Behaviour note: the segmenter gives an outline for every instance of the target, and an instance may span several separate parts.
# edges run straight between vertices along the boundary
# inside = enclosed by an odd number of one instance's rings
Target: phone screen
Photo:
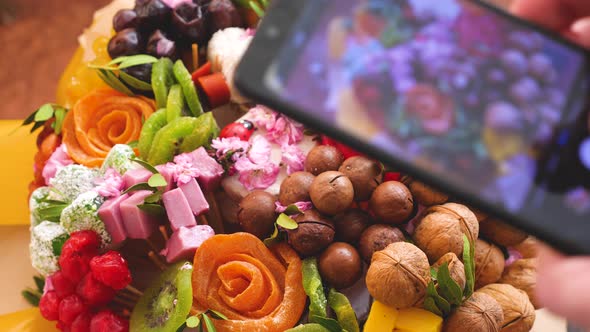
[[[293,30],[274,67],[265,77],[268,86],[286,100],[326,123],[333,124],[356,138],[449,182],[464,192],[477,196],[507,211],[545,220],[568,217],[587,218],[590,214],[590,148],[589,121],[586,109],[587,85],[587,58],[583,51],[544,34],[529,26],[474,1],[456,0],[356,0],[319,1],[312,2]]]

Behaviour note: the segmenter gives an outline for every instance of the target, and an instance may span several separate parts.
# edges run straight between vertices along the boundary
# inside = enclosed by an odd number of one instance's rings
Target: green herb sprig
[[[32,128],[30,129],[30,133],[34,132],[38,129],[44,126],[47,121],[54,120],[51,124],[51,127],[57,135],[61,134],[64,119],[68,111],[67,109],[59,105],[52,103],[46,103],[36,110],[29,115],[23,122],[20,126],[27,126],[33,124]]]
[[[263,241],[266,246],[271,246],[281,241],[282,239],[280,230],[294,230],[298,228],[298,224],[290,215],[300,214],[303,213],[296,205],[291,205],[287,207],[284,213],[280,214],[277,219],[274,226],[274,230],[270,237],[263,240]]]
[[[35,288],[27,288],[20,293],[26,301],[34,307],[38,307],[41,298],[43,294],[43,290],[45,286],[45,278],[42,276],[35,276],[33,277],[35,285]]]
[[[143,54],[127,56],[117,57],[105,65],[99,65],[89,64],[88,67],[96,70],[100,78],[108,85],[112,88],[120,92],[133,97],[134,94],[131,88],[141,91],[152,92],[152,88],[151,84],[138,79],[124,72],[123,69],[141,65],[157,63],[158,59],[152,56]]]
[[[260,18],[264,17],[266,9],[267,9],[269,4],[269,0],[233,0],[233,2],[239,6],[252,9],[257,15]]]
[[[157,217],[165,217],[166,213],[165,209],[161,204],[161,199],[164,192],[164,188],[169,184],[164,177],[154,166],[143,160],[135,157],[130,160],[140,165],[152,173],[147,182],[138,183],[126,189],[126,190],[121,193],[124,194],[135,191],[144,190],[152,191],[153,193],[145,198],[143,204],[138,205],[139,209],[147,213]]]
[[[212,332],[216,332],[216,329],[213,323],[213,319],[218,320],[229,320],[226,316],[219,312],[211,309],[204,312],[194,315],[187,318],[185,323],[177,331],[183,331],[185,327],[192,328],[198,328],[200,332],[205,332],[203,331]],[[206,329],[203,328],[204,325]]]

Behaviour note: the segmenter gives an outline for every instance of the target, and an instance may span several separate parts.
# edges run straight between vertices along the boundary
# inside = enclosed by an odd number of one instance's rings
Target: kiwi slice
[[[168,96],[166,108],[167,112],[167,122],[170,122],[177,118],[182,116],[183,109],[185,105],[183,94],[181,87],[177,83],[170,88]]]
[[[198,121],[198,119],[193,117],[180,117],[169,123],[157,132],[153,139],[147,161],[153,165],[160,165],[173,160],[174,155],[178,153],[179,147],[182,143],[185,137],[189,136],[195,128]]]
[[[198,117],[195,127],[192,133],[185,138],[180,146],[180,152],[190,152],[200,147],[208,144],[210,140],[218,136],[220,130],[216,121],[213,116],[212,112],[208,112]]]
[[[167,58],[162,58],[152,65],[152,74],[151,81],[154,94],[158,108],[162,108],[166,107],[167,99],[170,87],[175,83],[173,71],[173,64],[171,60]]]
[[[144,123],[139,137],[138,146],[137,146],[141,157],[144,159],[148,158],[152,142],[157,132],[167,124],[167,109],[160,109],[151,115]]]
[[[130,321],[130,332],[161,332],[176,331],[185,321],[190,311],[193,302],[191,279],[193,268],[191,264],[185,261],[177,263],[168,268],[144,293],[133,310]]]
[[[203,109],[196,91],[191,75],[184,65],[182,61],[178,59],[173,67],[173,72],[177,82],[181,86],[184,97],[192,116],[197,117],[203,114]]]

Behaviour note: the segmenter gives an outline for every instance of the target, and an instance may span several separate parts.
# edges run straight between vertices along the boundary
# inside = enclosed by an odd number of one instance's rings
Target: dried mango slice
[[[200,310],[214,309],[227,316],[228,320],[213,320],[217,331],[260,331],[275,332],[284,331],[296,325],[303,312],[307,298],[302,285],[302,263],[297,253],[285,244],[279,244],[269,249],[256,237],[247,233],[237,233],[228,235],[217,235],[205,241],[197,251],[194,259],[193,286],[194,307]]]

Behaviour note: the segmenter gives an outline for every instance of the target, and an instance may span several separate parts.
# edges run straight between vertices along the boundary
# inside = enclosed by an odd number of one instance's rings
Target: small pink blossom
[[[301,201],[293,204],[291,205],[295,205],[301,212],[304,212],[313,208],[313,206],[312,202],[306,201]],[[288,206],[283,205],[278,201],[275,202],[276,210],[274,210],[278,213],[283,213],[287,210]]]
[[[170,167],[174,167],[174,180],[179,184],[185,184],[196,178],[200,175],[199,169],[193,164],[193,160],[189,153],[184,153],[174,157],[174,166],[170,165]]]
[[[303,125],[288,118],[282,115],[279,115],[276,120],[273,126],[268,130],[267,134],[267,138],[272,141],[280,145],[290,144],[295,144],[301,141],[303,137]]]
[[[52,281],[52,275],[50,275],[46,277],[45,282],[43,289],[43,294],[44,296],[47,292],[52,291],[55,289]]]
[[[112,168],[108,168],[105,173],[103,177],[95,180],[96,185],[95,190],[98,194],[106,198],[110,198],[111,197],[115,198],[119,196],[124,187],[124,181],[121,175],[116,169]]]
[[[270,159],[272,150],[271,149],[271,145],[269,141],[265,137],[260,135],[255,135],[251,140],[251,144],[250,149],[247,154],[247,158],[251,160],[254,164],[261,164],[268,163]]]
[[[244,33],[243,38],[252,37],[255,35],[256,31],[256,29],[248,28],[247,28]]]
[[[515,261],[523,258],[522,254],[515,249],[513,248],[507,248],[509,256],[508,258],[505,262],[505,266],[507,267],[514,263]]]
[[[306,157],[302,150],[296,145],[282,145],[281,148],[282,156],[281,163],[287,166],[287,174],[291,174],[295,172],[302,171],[304,168],[304,164]]]
[[[249,190],[258,189],[266,189],[275,182],[279,173],[280,169],[277,165],[269,161],[261,164],[254,163],[249,157],[242,157],[236,162],[234,166],[239,175],[239,180],[245,188]]]
[[[256,127],[266,129],[267,131],[271,129],[276,121],[277,115],[279,114],[261,105],[257,105],[257,106],[249,110],[247,114],[246,113],[246,118],[254,123]]]
[[[218,159],[223,159],[228,153],[233,152],[231,159],[235,162],[247,151],[250,146],[249,142],[244,141],[236,137],[229,137],[227,138],[219,138],[213,139],[211,146],[216,150],[216,155]]]
[[[61,144],[52,154],[46,163],[42,171],[42,175],[44,179],[46,184],[48,184],[50,179],[54,177],[58,170],[65,166],[73,164],[73,160],[69,156],[67,152],[66,144]]]

